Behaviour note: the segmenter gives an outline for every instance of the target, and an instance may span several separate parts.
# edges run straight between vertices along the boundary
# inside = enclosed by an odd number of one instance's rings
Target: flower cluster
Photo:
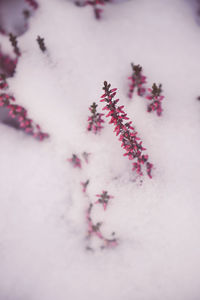
[[[137,93],[139,96],[143,96],[147,99],[152,101],[152,103],[148,104],[147,108],[147,112],[149,112],[156,111],[158,116],[161,116],[163,110],[161,105],[161,101],[165,98],[161,94],[162,91],[160,83],[158,87],[155,83],[154,83],[151,89],[147,89],[149,93],[149,94],[146,95],[146,89],[144,85],[146,82],[146,78],[142,73],[142,67],[139,65],[134,65],[133,63],[131,64],[133,72],[131,77],[128,77],[129,80],[131,80],[131,84],[130,82],[128,97],[131,99],[133,96],[134,91],[137,87]]]
[[[17,120],[19,124],[19,128],[23,129],[26,133],[28,133],[41,141],[43,140],[49,136],[48,134],[41,131],[41,129],[39,125],[34,123],[32,119],[28,118],[28,114],[26,109],[19,105],[15,104],[17,102],[16,101],[15,97],[5,92],[8,87],[8,85],[6,81],[4,76],[1,76],[0,81],[0,87],[3,91],[0,95],[0,107],[4,107],[8,109],[9,111],[9,116],[13,119]]]
[[[113,196],[110,196],[107,191],[102,191],[102,194],[98,194],[96,195],[98,198],[98,200],[94,203],[97,204],[99,203],[103,205],[104,210],[106,210],[108,203],[111,198],[113,198]]]
[[[97,107],[98,105],[94,102],[90,107],[89,109],[91,113],[91,115],[92,116],[88,117],[88,125],[87,130],[90,131],[91,131],[96,134],[97,133],[103,128],[102,123],[104,123],[104,119],[103,121],[102,116],[105,114],[99,113],[97,111]]]
[[[108,111],[107,117],[111,117],[110,124],[114,124],[115,128],[114,131],[119,138],[121,142],[121,146],[125,151],[124,156],[128,156],[129,160],[137,160],[133,164],[133,168],[137,173],[139,175],[143,175],[142,170],[142,165],[146,165],[147,175],[152,178],[151,172],[153,165],[148,162],[148,155],[143,153],[146,149],[142,146],[142,142],[138,136],[136,131],[131,122],[124,111],[124,106],[117,106],[119,99],[114,100],[116,93],[117,88],[111,89],[111,84],[108,84],[105,80],[103,89],[105,93],[101,97],[101,102],[107,103],[103,109]]]
[[[73,154],[71,158],[67,160],[70,162],[74,168],[81,168],[82,166],[80,158],[75,154]]]
[[[131,99],[133,96],[134,90],[137,89],[137,93],[139,96],[143,96],[144,95],[146,90],[144,86],[144,85],[146,82],[146,78],[142,73],[142,67],[139,65],[135,65],[132,63],[131,62],[132,72],[133,70],[132,76],[131,76],[127,78],[131,81],[130,83],[128,97]]]
[[[108,248],[112,248],[117,246],[118,245],[118,241],[115,237],[109,238],[104,237],[104,236],[101,230],[102,223],[101,222],[97,222],[95,225],[91,217],[92,210],[94,207],[94,206],[91,202],[86,212],[86,217],[88,228],[88,233],[87,238],[90,239],[91,239],[92,236],[95,236],[100,239],[103,243],[103,244],[101,247],[101,249]],[[86,248],[92,250],[91,246]],[[113,231],[112,236],[116,235],[115,234]]]
[[[82,161],[80,157],[79,159],[79,156],[75,154],[72,154],[72,157],[66,160],[69,161],[71,163],[74,168],[82,168]],[[84,152],[82,154],[83,160],[86,161],[84,162],[88,164],[89,160],[89,157],[91,154],[92,153]]]
[[[160,83],[158,87],[154,82],[152,89],[148,89],[148,91],[151,93],[146,96],[147,99],[153,101],[148,105],[147,110],[148,112],[155,111],[156,111],[157,115],[160,116],[161,116],[163,110],[162,107],[162,100],[165,98],[163,97],[165,96],[161,95],[162,91],[162,86]]]
[[[8,77],[14,76],[12,75],[14,74],[17,62],[17,58],[13,59],[12,59],[7,55],[0,51],[0,68],[1,72],[7,76]]]

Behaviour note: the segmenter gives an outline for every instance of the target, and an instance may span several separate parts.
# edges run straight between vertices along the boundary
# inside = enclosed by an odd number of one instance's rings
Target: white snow
[[[28,30],[17,39],[22,55],[19,60],[15,76],[8,80],[11,92],[15,95],[18,103],[28,109],[31,118],[50,134],[50,138],[40,143],[23,133],[1,124],[0,187],[0,300],[19,300],[93,300],[200,300],[200,263],[199,172],[200,168],[199,147],[200,104],[196,99],[200,92],[199,75],[200,29],[192,9],[187,1],[177,0],[137,0],[105,5],[102,20],[95,20],[92,7],[77,7],[72,2],[61,0],[42,0],[36,14],[31,17]],[[152,180],[144,176],[142,184],[131,170],[131,162],[123,156],[123,151],[111,125],[106,122],[100,136],[86,131],[90,105],[96,100],[100,113],[103,105],[99,103],[104,79],[119,89],[118,96],[143,141],[154,167]],[[155,82],[164,84],[163,117],[146,113],[147,101],[135,95],[133,100],[128,99],[128,78],[131,74],[130,62],[142,65],[149,87]],[[114,230],[120,243],[116,248],[100,250],[97,239],[93,241],[94,252],[87,251],[87,225],[85,215],[88,206],[103,189],[113,196],[105,213],[101,206],[95,208],[93,217],[96,222],[103,221],[102,230],[108,238]],[[76,153],[82,160],[82,169],[76,169],[66,160]],[[44,38],[47,49],[46,53],[41,52],[36,41],[38,35]],[[80,182],[90,180],[86,196],[82,192]],[[81,158],[84,151],[91,153],[88,164]]]

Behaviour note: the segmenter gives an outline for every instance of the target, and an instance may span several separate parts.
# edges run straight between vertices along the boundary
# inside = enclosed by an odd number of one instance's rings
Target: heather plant
[[[38,44],[41,51],[44,52],[47,50],[44,40],[44,38],[42,38],[39,36],[38,35],[37,40]]]
[[[74,168],[81,168],[82,166],[81,159],[75,154],[73,154],[71,158],[67,160],[70,162]]]
[[[14,52],[17,56],[20,56],[21,55],[18,45],[17,37],[11,33],[9,35],[9,39],[13,48]]]
[[[8,87],[5,77],[1,75],[0,80],[0,88],[2,91],[2,93],[0,93],[0,107],[2,107],[7,108],[9,112],[9,116],[17,121],[19,125],[18,127],[22,129],[27,133],[40,140],[41,141],[48,137],[50,136],[46,133],[42,132],[42,131],[39,125],[33,122],[33,120],[28,117],[28,115],[27,110],[23,107],[19,105],[16,104],[16,100],[14,96],[11,95],[6,91]]]
[[[105,114],[99,113],[97,111],[97,107],[98,105],[94,102],[90,107],[89,109],[91,113],[91,116],[88,117],[88,123],[87,130],[93,132],[95,134],[96,134],[101,131],[102,127],[103,129],[102,123],[104,123],[104,119],[103,121],[102,116]]]
[[[94,206],[91,202],[86,212],[86,219],[88,228],[87,237],[89,241],[93,236],[95,236],[102,241],[101,249],[108,248],[112,248],[117,246],[118,244],[118,240],[114,237],[110,238],[106,238],[103,234],[101,230],[102,222],[98,222],[95,224],[92,219],[91,214],[94,207]],[[92,249],[92,248],[88,246],[87,249],[93,250]],[[115,234],[113,231],[112,236],[115,236]]]
[[[104,210],[106,210],[108,203],[111,198],[113,198],[113,196],[109,195],[107,191],[102,191],[102,194],[99,194],[95,195],[99,198],[98,199],[95,203],[95,204],[99,204],[98,203],[103,205]]]
[[[144,96],[146,90],[144,86],[144,85],[146,82],[146,78],[142,73],[142,67],[139,65],[135,65],[132,63],[131,62],[132,71],[132,75],[129,77],[128,78],[130,81],[128,97],[131,99],[132,99],[134,91],[137,90],[137,94],[140,96]]]
[[[142,165],[146,165],[146,170],[148,177],[152,178],[151,172],[154,165],[149,162],[149,158],[147,154],[144,154],[145,148],[143,147],[141,139],[139,138],[135,129],[132,125],[132,121],[129,121],[129,119],[124,111],[124,106],[118,106],[119,99],[114,100],[116,94],[117,88],[111,89],[111,85],[104,81],[104,85],[103,87],[104,93],[101,97],[101,102],[105,102],[106,104],[102,109],[108,111],[107,117],[112,117],[109,123],[114,125],[115,127],[114,131],[119,138],[121,142],[121,146],[125,151],[124,156],[128,156],[129,160],[134,160],[133,164],[133,168],[137,173],[138,175],[142,176],[143,174],[142,169]]]
[[[148,100],[153,101],[148,105],[147,110],[149,112],[156,111],[157,115],[160,116],[162,115],[162,110],[163,112],[162,105],[162,100],[165,98],[163,97],[165,96],[161,95],[162,91],[162,86],[160,83],[158,86],[154,83],[151,89],[148,89],[149,93],[146,97]]]

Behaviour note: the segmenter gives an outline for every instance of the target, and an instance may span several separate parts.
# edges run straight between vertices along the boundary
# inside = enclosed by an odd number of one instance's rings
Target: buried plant
[[[40,126],[33,121],[33,120],[28,117],[28,114],[26,109],[20,105],[18,105],[17,106],[15,97],[6,92],[6,89],[9,88],[5,78],[6,77],[1,75],[0,78],[0,88],[2,91],[2,93],[0,93],[0,107],[3,107],[8,109],[8,114],[11,119],[15,119],[17,121],[18,125],[14,127],[23,129],[25,132],[40,140],[41,141],[50,136],[46,133],[42,132]],[[10,123],[8,119],[8,124],[12,124],[12,122],[11,121]]]
[[[162,100],[165,98],[163,97],[165,96],[161,95],[162,91],[162,86],[160,83],[158,86],[154,83],[151,89],[149,89],[147,90],[151,93],[147,95],[146,98],[147,99],[151,101],[152,101],[147,107],[147,111],[149,112],[156,111],[157,115],[160,116],[162,115],[162,110],[163,112],[162,105]]]
[[[102,123],[104,123],[104,119],[103,121],[102,116],[105,114],[99,113],[97,111],[97,107],[98,105],[94,102],[90,107],[89,109],[91,113],[91,116],[88,117],[88,123],[87,130],[92,132],[96,134],[96,133],[100,132],[102,128],[103,128]]]
[[[124,106],[118,106],[119,99],[114,100],[116,93],[117,88],[111,89],[111,85],[104,81],[104,85],[103,87],[104,93],[101,97],[101,102],[105,102],[106,104],[103,109],[108,111],[107,117],[111,117],[109,124],[113,124],[115,127],[114,131],[119,138],[121,142],[121,146],[125,151],[124,156],[128,156],[129,160],[134,160],[133,164],[133,168],[137,173],[138,175],[142,176],[143,174],[142,169],[142,165],[146,165],[146,170],[148,177],[152,178],[151,172],[154,165],[148,161],[149,158],[147,154],[143,154],[146,149],[142,146],[142,142],[138,136],[136,131],[131,122],[124,111]]]
[[[139,65],[135,65],[132,63],[131,62],[132,71],[132,75],[129,77],[128,78],[130,81],[128,97],[131,99],[132,99],[134,91],[137,89],[137,92],[138,96],[144,96],[146,90],[144,86],[144,85],[146,82],[146,78],[142,73],[142,67]]]
[[[88,228],[87,237],[88,240],[91,240],[92,236],[96,237],[102,241],[103,243],[100,248],[102,249],[107,248],[112,248],[117,246],[118,244],[118,240],[114,237],[110,238],[106,238],[103,234],[101,230],[102,223],[100,222],[94,223],[91,216],[92,210],[94,207],[94,206],[91,202],[86,212],[86,219]],[[94,250],[90,247],[88,245],[86,249],[90,250]],[[115,234],[113,231],[112,236],[115,236]]]
[[[82,167],[81,160],[76,154],[73,154],[71,158],[69,159],[67,159],[71,164],[74,168],[81,168]]]
[[[102,204],[104,209],[105,210],[106,210],[109,200],[113,198],[113,196],[110,196],[107,191],[102,191],[102,194],[99,194],[95,195],[99,198],[98,199],[95,203],[96,204]]]

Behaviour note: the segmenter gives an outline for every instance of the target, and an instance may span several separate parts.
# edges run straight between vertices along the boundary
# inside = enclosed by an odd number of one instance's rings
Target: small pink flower
[[[99,198],[98,199],[95,203],[95,204],[99,203],[103,205],[104,210],[106,210],[108,203],[111,198],[113,198],[113,196],[110,196],[107,191],[102,191],[102,194],[99,194],[95,195]]]
[[[77,155],[73,154],[72,156],[73,157],[67,160],[72,164],[74,168],[81,168],[82,166],[81,165],[81,161]]]

